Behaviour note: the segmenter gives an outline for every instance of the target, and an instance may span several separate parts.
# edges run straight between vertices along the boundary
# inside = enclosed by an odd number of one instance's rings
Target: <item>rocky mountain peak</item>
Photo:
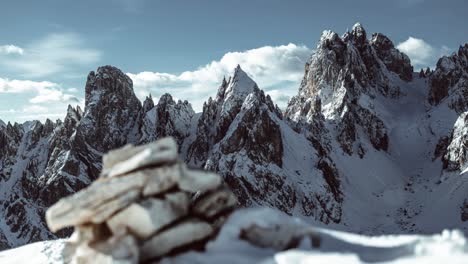
[[[81,121],[78,127],[86,142],[95,147],[102,152],[119,147],[127,142],[130,137],[134,137],[134,128],[139,118],[142,107],[141,103],[134,93],[132,80],[120,70],[112,66],[103,66],[98,68],[96,72],[91,72],[88,76],[86,86],[85,110]]]
[[[116,98],[131,98],[135,97],[133,89],[133,83],[131,79],[119,69],[112,66],[108,65],[99,67],[96,72],[92,71],[88,74],[85,90],[85,105],[92,103],[99,99],[103,95],[111,95]]]
[[[80,120],[82,116],[82,112],[79,106],[77,106],[76,110],[74,107],[69,104],[67,110],[67,114],[65,118],[65,120],[68,119]]]
[[[176,102],[170,94],[166,93],[161,96],[155,108],[156,121],[158,125],[154,128],[158,139],[167,136],[173,136],[176,140],[180,147],[183,143],[189,135],[191,131],[191,124],[192,118],[195,114],[195,113],[191,105],[187,100],[183,101],[179,100]]]
[[[172,96],[168,93],[166,93],[162,95],[161,96],[159,99],[158,105],[169,104],[175,104],[175,101],[174,101]]]
[[[43,127],[42,136],[45,136],[49,134],[53,131],[55,127],[55,123],[51,120],[48,117],[44,123]]]
[[[345,48],[345,44],[338,34],[334,32],[329,30],[322,31],[322,33],[319,41],[316,48],[316,52],[312,56],[319,56],[327,58],[332,61],[335,61],[341,64],[344,60],[343,52]]]
[[[393,42],[386,36],[381,33],[374,33],[371,38],[370,43],[376,52],[380,60],[384,63],[388,70],[396,73],[403,80],[408,81],[412,81],[413,68],[410,61],[409,57],[395,48]]]
[[[225,101],[232,100],[244,100],[247,96],[249,94],[255,90],[253,89],[258,89],[257,85],[241,68],[239,64],[235,69],[234,74],[227,85],[224,95]],[[224,87],[223,85],[220,87]]]
[[[143,109],[142,109],[144,113],[146,113],[151,110],[154,106],[154,102],[151,94],[148,94],[150,95],[146,97],[143,103]]]
[[[81,119],[83,114],[78,105],[76,109],[69,105],[68,106],[67,113],[63,122],[63,125],[65,129],[64,132],[67,136],[68,137],[70,137],[77,125]]]
[[[442,100],[450,95],[449,106],[459,112],[462,112],[468,110],[468,96],[465,95],[468,93],[468,42],[465,45],[461,46],[457,52],[455,52],[450,56],[444,56],[438,60],[435,71],[430,74],[430,85],[429,102],[434,105],[438,105]]]
[[[379,49],[385,50],[389,50],[394,48],[394,45],[392,41],[385,35],[381,33],[373,33],[370,42],[372,44]]]
[[[396,49],[390,39],[381,33],[373,34],[371,40],[367,40],[367,33],[361,24],[357,23],[350,32],[346,32],[341,38],[333,31],[324,31],[317,46],[316,50],[306,65],[304,78],[300,86],[299,95],[305,97],[305,100],[294,100],[303,101],[318,96],[322,104],[322,110],[326,116],[339,116],[346,100],[351,101],[359,98],[363,93],[373,97],[378,93],[388,97],[397,97],[401,94],[400,87],[390,81],[396,77],[409,82],[412,78],[413,68],[408,57]]]
[[[362,45],[366,43],[367,41],[367,34],[364,28],[361,23],[357,22],[352,28],[351,32],[349,33],[350,39],[353,42],[359,45]]]

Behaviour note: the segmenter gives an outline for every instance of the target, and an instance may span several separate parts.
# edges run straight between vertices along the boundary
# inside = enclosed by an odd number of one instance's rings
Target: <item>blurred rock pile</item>
[[[128,145],[122,148],[111,151],[103,157],[103,168],[100,177],[93,184],[77,193],[61,200],[51,207],[46,214],[47,223],[50,229],[55,232],[63,228],[74,226],[75,231],[65,249],[66,261],[72,263],[137,263],[158,259],[169,254],[174,254],[193,249],[202,249],[206,241],[215,236],[228,214],[237,204],[235,196],[227,189],[223,187],[221,178],[213,173],[189,169],[178,158],[177,144],[173,138],[164,138],[149,144],[141,146]]]

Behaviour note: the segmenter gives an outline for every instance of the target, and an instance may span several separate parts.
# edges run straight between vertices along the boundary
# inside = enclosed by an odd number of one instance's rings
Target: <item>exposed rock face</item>
[[[190,135],[191,131],[191,121],[195,113],[192,108],[188,101],[180,101],[180,100],[176,103],[169,94],[165,94],[161,96],[156,108],[156,120],[157,124],[156,129],[156,135],[159,137],[172,136],[176,138],[177,142],[180,147],[183,145],[185,139]]]
[[[204,244],[200,242],[212,237],[222,224],[225,217],[237,204],[234,194],[225,189],[218,189],[221,185],[220,177],[212,173],[191,171],[177,161],[177,146],[174,138],[164,138],[149,144],[136,147],[129,145],[111,152],[104,156],[104,169],[100,178],[87,188],[59,201],[48,210],[46,216],[48,226],[55,232],[65,227],[75,226],[75,236],[67,243],[64,253],[71,263],[90,263],[98,260],[107,263],[137,263],[161,257],[176,250],[187,249],[193,244],[198,248]],[[178,170],[173,174],[176,179],[173,187],[168,189],[161,186],[157,189],[165,191],[155,193],[145,192],[146,186],[156,182],[164,184],[164,180],[158,179],[167,177],[166,171],[161,169],[174,164],[178,163]],[[198,193],[192,202],[190,197]],[[218,221],[214,222],[215,216]]]
[[[385,65],[387,69],[399,75],[402,80],[408,81],[412,81],[413,72],[413,68],[407,55],[397,50],[390,39],[384,35],[380,33],[376,33],[372,35],[370,43],[374,48],[379,58]]]
[[[4,219],[9,214],[9,220],[1,231],[9,240],[3,244],[13,246],[56,237],[46,229],[43,216],[45,209],[61,198],[71,194],[89,185],[99,174],[102,168],[102,153],[129,143],[139,143],[151,141],[166,135],[173,135],[180,139],[187,137],[186,127],[190,127],[192,121],[193,111],[187,102],[175,104],[172,100],[155,107],[151,97],[147,99],[143,107],[134,94],[131,79],[114,66],[104,66],[90,73],[86,82],[85,109],[69,107],[64,122],[59,120],[55,123],[49,120],[44,125],[37,121],[20,124],[6,124],[0,128],[0,151],[2,152],[0,164],[1,191],[4,202],[0,213]],[[162,115],[167,111],[166,124],[157,130],[154,119],[150,120],[159,110]],[[70,233],[66,230],[58,235],[64,235]],[[183,119],[182,112],[187,113]]]
[[[468,154],[467,152],[468,148],[468,121],[467,112],[463,112],[458,118],[456,122],[450,139],[450,143],[447,147],[443,159],[445,162],[445,168],[450,171],[463,171],[467,168]]]
[[[142,107],[140,102],[134,94],[131,79],[116,68],[111,66],[99,67],[96,72],[90,72],[86,83],[85,108],[83,114],[80,109],[74,110],[69,108],[64,124],[63,136],[57,137],[57,145],[52,144],[52,156],[47,165],[44,175],[41,180],[41,190],[40,197],[46,206],[56,202],[58,198],[68,195],[88,185],[92,180],[96,179],[101,169],[101,161],[102,153],[121,146],[129,142],[134,142],[137,135],[135,128],[138,124]]]
[[[76,131],[83,136],[83,140],[99,152],[103,152],[120,147],[136,137],[135,129],[142,108],[141,103],[134,94],[132,80],[118,69],[110,66],[100,67],[96,72],[91,72],[88,76],[85,91],[85,111],[82,119]]]
[[[40,192],[40,188],[37,183],[38,179],[44,171],[48,158],[48,154],[50,150],[48,143],[52,139],[52,135],[59,125],[48,120],[44,125],[37,121],[28,122],[21,125],[16,123],[13,125],[9,123],[5,127],[0,129],[1,146],[0,147],[2,154],[0,157],[0,174],[1,182],[0,195],[2,198],[0,204],[0,209],[1,219],[4,219],[1,237],[8,239],[0,243],[5,249],[12,246],[45,239],[52,237],[45,227],[44,223],[36,220],[41,219],[42,206],[36,200]]]
[[[407,56],[397,50],[387,37],[379,33],[373,34],[369,40],[363,26],[357,23],[351,31],[342,36],[330,31],[324,31],[314,53],[305,66],[305,74],[299,89],[299,94],[290,100],[284,115],[286,120],[293,129],[306,137],[318,153],[318,159],[314,161],[314,167],[322,171],[325,180],[334,199],[321,203],[324,205],[335,204],[334,208],[340,208],[341,214],[336,213],[330,218],[342,223],[350,221],[350,212],[357,209],[350,202],[350,197],[365,196],[365,189],[375,180],[374,185],[382,184],[381,180],[388,181],[385,185],[403,185],[398,182],[398,177],[410,181],[422,181],[417,178],[423,176],[438,182],[440,178],[452,177],[454,173],[466,172],[465,124],[467,71],[467,45],[463,46],[456,54],[440,59],[434,73],[428,69],[419,74],[420,78],[414,78],[413,69]],[[464,192],[468,187],[464,181],[453,179],[451,184],[462,186],[448,199],[458,207],[466,196]],[[413,204],[415,213],[420,215],[423,197],[412,197],[408,204]],[[447,187],[435,186],[428,192],[444,193]],[[385,175],[390,168],[398,168],[388,177],[376,177],[373,175]],[[365,173],[367,183],[360,185],[359,178]],[[378,195],[375,190],[370,199],[379,199],[386,194]],[[402,205],[401,210],[407,213],[407,205]],[[426,221],[418,216],[418,225]],[[424,100],[429,100],[433,107],[424,104]],[[419,138],[425,139],[408,141],[405,138]],[[431,156],[417,159],[412,157],[425,155]],[[352,188],[360,189],[360,194],[355,193]],[[367,168],[360,171],[359,166]],[[459,220],[452,218],[451,223]],[[406,186],[405,191],[412,191]],[[424,189],[419,187],[413,187],[419,190]],[[433,193],[427,196],[435,197]]]
[[[316,152],[312,145],[299,134],[291,129],[283,119],[282,114],[273,103],[270,97],[264,94],[250,77],[239,67],[235,71],[234,75],[228,82],[223,81],[215,100],[209,99],[199,120],[196,140],[189,148],[187,160],[191,163],[219,173],[234,192],[243,206],[266,205],[277,207],[291,215],[295,210],[325,222],[339,222],[341,212],[338,203],[341,198],[338,179],[327,182],[321,170],[313,166],[315,158],[309,155]],[[308,176],[314,179],[307,181]],[[335,189],[335,193],[328,192]],[[303,185],[299,182],[308,182]]]
[[[195,113],[190,104],[186,101],[181,101],[175,102],[170,94],[163,94],[160,98],[158,103],[149,110],[144,111],[144,116],[141,127],[141,135],[139,143],[147,143],[166,136],[173,136],[177,142],[182,155],[185,157],[186,146],[193,129],[192,127],[196,119]],[[152,99],[147,97],[146,104],[146,108],[149,108],[152,104]]]
[[[197,166],[204,166],[210,153],[210,148],[221,140],[227,132],[236,115],[238,114],[245,99],[248,95],[258,89],[257,85],[238,65],[235,70],[234,75],[228,82],[224,79],[218,91],[215,101],[211,97],[203,104],[203,111],[199,119],[197,127],[196,138],[194,142],[189,146],[187,158],[190,164]]]
[[[458,49],[459,51],[450,56],[444,56],[438,60],[436,69],[430,76],[430,87],[429,102],[434,105],[438,105],[443,100],[448,97],[449,105],[450,107],[460,113],[468,110],[467,106],[468,98],[468,43]]]
[[[399,97],[402,92],[398,82],[392,80],[399,79],[404,83],[412,80],[413,69],[407,56],[394,48],[393,44],[387,37],[380,33],[373,34],[372,39],[368,41],[365,29],[358,23],[353,28],[351,32],[347,32],[340,38],[336,33],[329,31],[324,31],[314,54],[306,65],[304,78],[299,89],[299,95],[291,99],[286,110],[285,115],[293,127],[306,133],[315,147],[325,152],[330,151],[330,142],[322,135],[331,133],[326,131],[325,127],[332,127],[336,133],[335,138],[343,151],[350,155],[357,154],[362,157],[367,152],[361,142],[369,140],[376,150],[386,151],[389,143],[388,130],[379,113],[373,109],[372,99],[381,96],[392,98]]]
[[[453,110],[456,114],[456,120],[450,133],[441,138],[443,144],[437,146],[436,151],[439,153],[444,166],[444,171],[442,176],[442,180],[446,179],[454,173],[458,172],[465,173],[467,168],[467,144],[468,130],[467,126],[468,94],[468,43],[463,46],[460,46],[459,50],[451,55],[442,57],[437,63],[437,67],[429,76],[430,91],[429,92],[429,102],[437,109],[447,107]]]

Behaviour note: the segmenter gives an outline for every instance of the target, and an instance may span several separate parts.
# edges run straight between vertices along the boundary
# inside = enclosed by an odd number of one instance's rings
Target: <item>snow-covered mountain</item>
[[[370,234],[393,233],[438,232],[445,228],[468,230],[468,168],[466,151],[468,98],[468,43],[452,55],[440,59],[434,71],[415,73],[408,57],[396,49],[389,38],[379,32],[369,37],[361,24],[357,24],[342,36],[330,31],[324,31],[314,52],[305,67],[305,74],[297,95],[291,99],[285,111],[280,110],[239,65],[229,80],[223,80],[214,99],[210,98],[205,102],[202,113],[195,113],[188,102],[176,101],[168,94],[162,95],[156,105],[150,95],[142,104],[135,96],[131,79],[114,66],[103,66],[88,75],[84,109],[69,107],[64,121],[28,122],[22,124],[0,123],[0,249],[56,237],[44,225],[44,211],[57,200],[90,184],[102,169],[102,154],[127,143],[141,144],[166,136],[175,136],[183,159],[192,166],[217,171],[234,192],[243,206],[263,205],[275,207],[291,215],[303,216],[311,221],[343,230]]]

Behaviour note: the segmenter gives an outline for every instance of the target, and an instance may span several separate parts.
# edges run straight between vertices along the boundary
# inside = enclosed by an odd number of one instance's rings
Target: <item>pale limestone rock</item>
[[[103,157],[104,162],[103,166],[102,177],[112,177],[122,175],[129,172],[134,171],[140,168],[168,163],[176,162],[178,154],[176,141],[172,137],[167,137],[146,145],[136,147],[132,146],[127,146],[123,148],[111,151]]]
[[[179,181],[178,185],[181,190],[187,191],[192,193],[209,191],[217,188],[221,185],[222,181],[220,176],[214,173],[209,172],[200,170],[191,170],[184,167],[183,171],[183,175]]]
[[[49,227],[53,232],[65,227],[79,225],[87,223],[101,223],[108,217],[117,211],[127,206],[138,198],[140,191],[146,183],[146,179],[143,175],[136,177],[122,177],[97,181],[85,189],[71,196],[62,199],[46,211],[46,220]]]
[[[140,190],[131,190],[126,193],[116,198],[116,199],[101,205],[95,209],[95,213],[91,217],[91,222],[95,224],[103,223],[107,219],[116,212],[126,207],[132,203],[132,202],[136,201],[140,194]]]
[[[115,233],[123,229],[127,228],[131,233],[136,235],[140,239],[146,239],[150,237],[159,230],[169,224],[186,215],[187,215],[189,207],[189,199],[188,194],[181,192],[167,195],[165,200],[150,198],[131,205],[110,218],[107,222],[108,227]]]
[[[87,188],[58,202],[47,211],[46,218],[49,227],[53,232],[68,226],[75,226],[75,230],[64,251],[65,263],[136,263],[154,258],[162,257],[173,250],[200,243],[211,236],[224,222],[227,215],[220,213],[235,206],[237,202],[234,195],[227,189],[221,189],[222,179],[216,174],[199,170],[190,170],[182,162],[177,160],[177,145],[172,138],[166,138],[144,146],[127,145],[104,156],[104,168],[100,178]],[[194,193],[202,194],[197,198],[191,198]],[[197,218],[209,219],[210,224]]]
[[[156,195],[172,188],[177,185],[182,173],[181,168],[182,164],[176,162],[176,164],[150,169],[142,170],[135,173],[147,174],[148,180],[143,190],[143,196],[149,196]],[[132,176],[132,174],[128,174],[127,176]]]
[[[237,204],[237,200],[233,193],[228,190],[222,189],[224,190],[218,190],[206,195],[197,200],[193,206],[193,209],[196,214],[209,218],[211,218],[221,212],[227,209],[233,208]]]
[[[138,147],[133,145],[134,144],[128,144],[120,148],[112,150],[105,154],[102,158],[102,164],[103,168],[102,169],[103,171],[107,171],[111,169],[114,165],[120,162],[122,162],[130,158],[140,152],[144,149],[143,146]]]
[[[207,238],[213,234],[213,228],[207,223],[196,220],[188,220],[156,235],[147,241],[146,240],[140,248],[141,260],[146,260],[160,257],[168,253],[177,248],[197,242]]]

